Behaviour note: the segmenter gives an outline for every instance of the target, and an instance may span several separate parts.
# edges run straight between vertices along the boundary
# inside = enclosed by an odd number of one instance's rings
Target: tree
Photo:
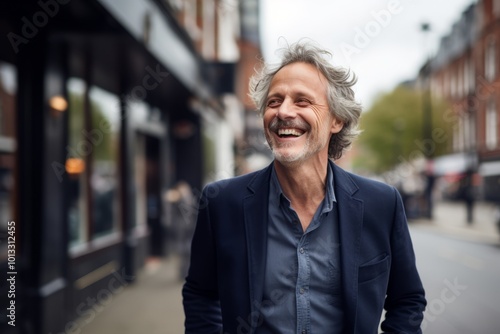
[[[82,159],[87,155],[92,153],[95,160],[112,160],[117,149],[113,135],[109,129],[112,121],[108,119],[103,111],[103,107],[97,101],[91,100],[90,105],[91,122],[90,129],[87,130],[84,125],[84,95],[71,92],[69,94],[69,147],[72,148],[71,153],[77,153],[77,157]]]
[[[361,153],[355,162],[356,166],[376,173],[380,173],[388,170],[405,161],[410,161],[418,156],[422,157],[429,151],[434,157],[446,153],[451,146],[453,124],[446,120],[445,114],[450,111],[450,107],[442,101],[436,99],[432,100],[432,139],[423,139],[423,131],[422,92],[403,86],[399,86],[391,92],[380,96],[369,110],[362,115],[361,126],[363,132],[359,138],[358,149]]]

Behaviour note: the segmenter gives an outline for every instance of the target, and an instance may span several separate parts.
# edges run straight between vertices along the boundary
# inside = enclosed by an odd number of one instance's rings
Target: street
[[[500,290],[499,286],[500,278],[500,247],[496,245],[470,242],[436,234],[417,225],[411,227],[411,231],[419,270],[425,287],[428,304],[422,328],[425,334],[494,334],[499,333],[500,323]]]

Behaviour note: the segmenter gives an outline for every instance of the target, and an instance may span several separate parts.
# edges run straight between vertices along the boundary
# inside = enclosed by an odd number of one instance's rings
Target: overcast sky
[[[333,53],[332,63],[351,69],[358,77],[358,82],[355,88],[357,98],[367,110],[378,93],[390,91],[400,82],[414,78],[428,55],[436,52],[441,37],[447,34],[466,8],[477,1],[468,0],[308,0],[260,0],[261,26],[261,45],[265,61],[277,62],[276,50],[287,42],[291,43],[305,37],[314,40]],[[421,22],[430,23],[431,31],[425,34],[420,31]]]

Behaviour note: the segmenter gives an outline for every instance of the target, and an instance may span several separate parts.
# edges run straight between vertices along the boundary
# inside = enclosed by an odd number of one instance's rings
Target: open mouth
[[[304,131],[299,129],[293,128],[281,128],[277,130],[277,135],[281,138],[294,138],[302,136],[304,133]]]

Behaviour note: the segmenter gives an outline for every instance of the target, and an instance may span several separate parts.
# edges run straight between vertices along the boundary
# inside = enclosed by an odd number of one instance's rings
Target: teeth
[[[278,131],[278,135],[286,135],[301,136],[302,134],[303,133],[299,131],[294,129],[279,129]]]

